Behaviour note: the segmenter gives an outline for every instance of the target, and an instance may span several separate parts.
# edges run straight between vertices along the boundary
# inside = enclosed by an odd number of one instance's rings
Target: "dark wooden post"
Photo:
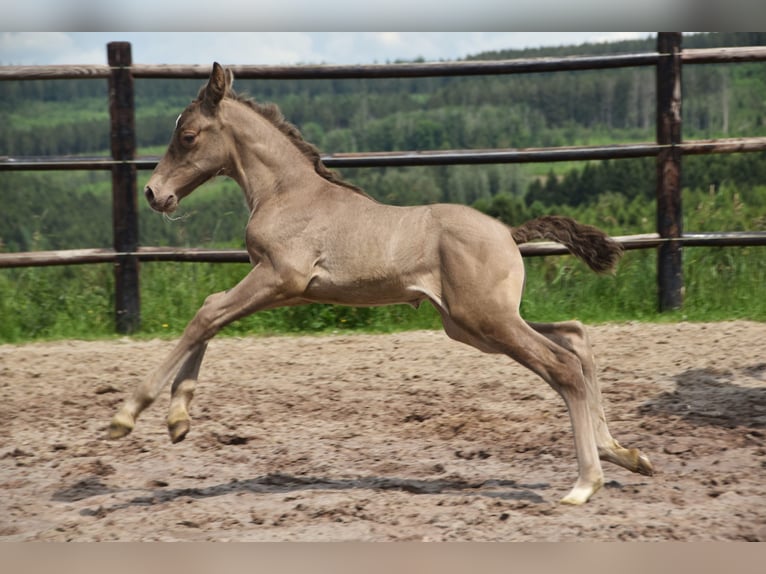
[[[656,166],[657,172],[656,192],[657,202],[657,231],[661,238],[680,238],[683,234],[681,196],[681,151],[677,144],[681,144],[681,32],[660,32],[658,36],[657,49],[661,56],[657,68],[657,144],[671,146],[658,154]],[[679,242],[663,243],[658,249],[658,298],[660,311],[679,309],[683,304],[684,286],[682,264],[682,248]]]
[[[107,45],[108,64],[112,68],[109,83],[111,130],[111,149],[113,159],[124,162],[112,168],[113,209],[113,248],[119,253],[136,252],[138,247],[137,172],[135,165],[129,162],[135,159],[136,143],[134,101],[134,81],[130,68],[132,64],[131,45],[126,42],[112,42]],[[138,330],[140,325],[139,262],[136,256],[121,256],[115,266],[115,319],[117,332],[128,335]]]

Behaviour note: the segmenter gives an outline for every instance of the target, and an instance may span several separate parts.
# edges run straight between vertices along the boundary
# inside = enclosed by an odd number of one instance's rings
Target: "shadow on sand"
[[[342,490],[363,489],[375,491],[397,490],[417,494],[448,494],[482,496],[540,504],[546,501],[535,491],[549,489],[548,483],[522,484],[512,480],[493,480],[475,483],[457,480],[427,480],[369,477],[350,479],[329,479],[273,473],[267,475],[246,480],[233,480],[227,483],[197,488],[166,489],[160,488],[149,491],[126,502],[96,509],[83,509],[80,513],[88,515],[105,514],[132,506],[150,506],[162,504],[184,497],[201,499],[242,492],[259,493],[287,493],[312,490]],[[126,490],[109,487],[97,477],[89,477],[53,494],[53,500],[61,502],[74,502],[100,495],[122,492]]]
[[[695,425],[713,425],[727,428],[744,427],[754,429],[766,428],[766,384],[759,387],[742,387],[736,382],[752,379],[766,383],[766,363],[760,363],[733,371],[707,368],[689,370],[674,376],[676,387],[674,391],[664,393],[643,404],[640,409],[641,414],[662,415],[676,415]]]

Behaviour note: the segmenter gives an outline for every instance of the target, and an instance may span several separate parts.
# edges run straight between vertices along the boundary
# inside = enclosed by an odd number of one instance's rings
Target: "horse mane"
[[[355,192],[369,197],[362,189],[355,185],[342,179],[337,173],[327,168],[322,161],[318,148],[304,139],[298,128],[286,119],[277,105],[273,103],[261,103],[252,98],[228,88],[225,97],[229,98],[246,105],[267,120],[289,139],[313,165],[316,173],[331,183],[350,189]]]

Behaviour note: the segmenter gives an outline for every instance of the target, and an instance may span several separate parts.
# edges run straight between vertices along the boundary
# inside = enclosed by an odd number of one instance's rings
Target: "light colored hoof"
[[[599,448],[599,455],[600,459],[616,464],[633,472],[648,476],[652,476],[655,473],[653,467],[648,457],[637,448],[626,449],[622,447],[615,440],[611,448]]]
[[[122,438],[130,434],[134,427],[134,420],[128,415],[121,413],[115,415],[110,424],[107,435],[110,440],[114,440]]]
[[[586,495],[584,496],[580,494],[574,494],[570,492],[567,496],[563,497],[560,501],[561,504],[572,505],[581,505],[586,503],[591,495]]]
[[[647,456],[636,449],[631,449],[636,451],[636,465],[635,472],[647,476],[652,476],[654,473],[654,469],[652,464]]]
[[[594,484],[587,486],[575,486],[565,497],[560,500],[560,503],[571,505],[581,505],[586,503],[592,495],[600,489],[603,484],[603,479]]]
[[[168,430],[172,443],[179,443],[185,439],[190,429],[190,418],[185,418],[173,421],[168,421]]]

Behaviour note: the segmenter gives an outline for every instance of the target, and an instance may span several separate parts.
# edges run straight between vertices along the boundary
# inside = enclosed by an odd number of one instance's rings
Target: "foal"
[[[286,122],[277,108],[241,98],[231,90],[233,75],[215,62],[208,82],[179,117],[169,146],[143,191],[153,210],[171,214],[185,196],[214,176],[226,175],[240,184],[250,209],[245,241],[253,269],[234,288],[209,296],[186,328],[177,345],[150,378],[139,385],[114,416],[108,434],[113,439],[130,434],[140,413],[154,401],[163,387],[172,383],[172,393],[167,422],[172,442],[183,441],[191,426],[188,410],[208,341],[226,324],[260,310],[315,302],[365,306],[430,301],[440,313],[447,335],[489,353],[503,353],[538,374],[557,391],[566,403],[572,424],[578,464],[578,479],[562,503],[584,504],[604,483],[600,458],[646,475],[653,472],[648,458],[637,449],[623,449],[608,431],[591,348],[586,332],[579,322],[539,324],[525,322],[518,313],[524,282],[524,266],[517,244],[541,238],[559,241],[599,273],[614,267],[622,249],[599,230],[563,217],[549,216],[533,220],[513,229],[467,206],[443,204],[409,207],[384,206],[324,168],[316,148],[306,142],[294,126]]]

